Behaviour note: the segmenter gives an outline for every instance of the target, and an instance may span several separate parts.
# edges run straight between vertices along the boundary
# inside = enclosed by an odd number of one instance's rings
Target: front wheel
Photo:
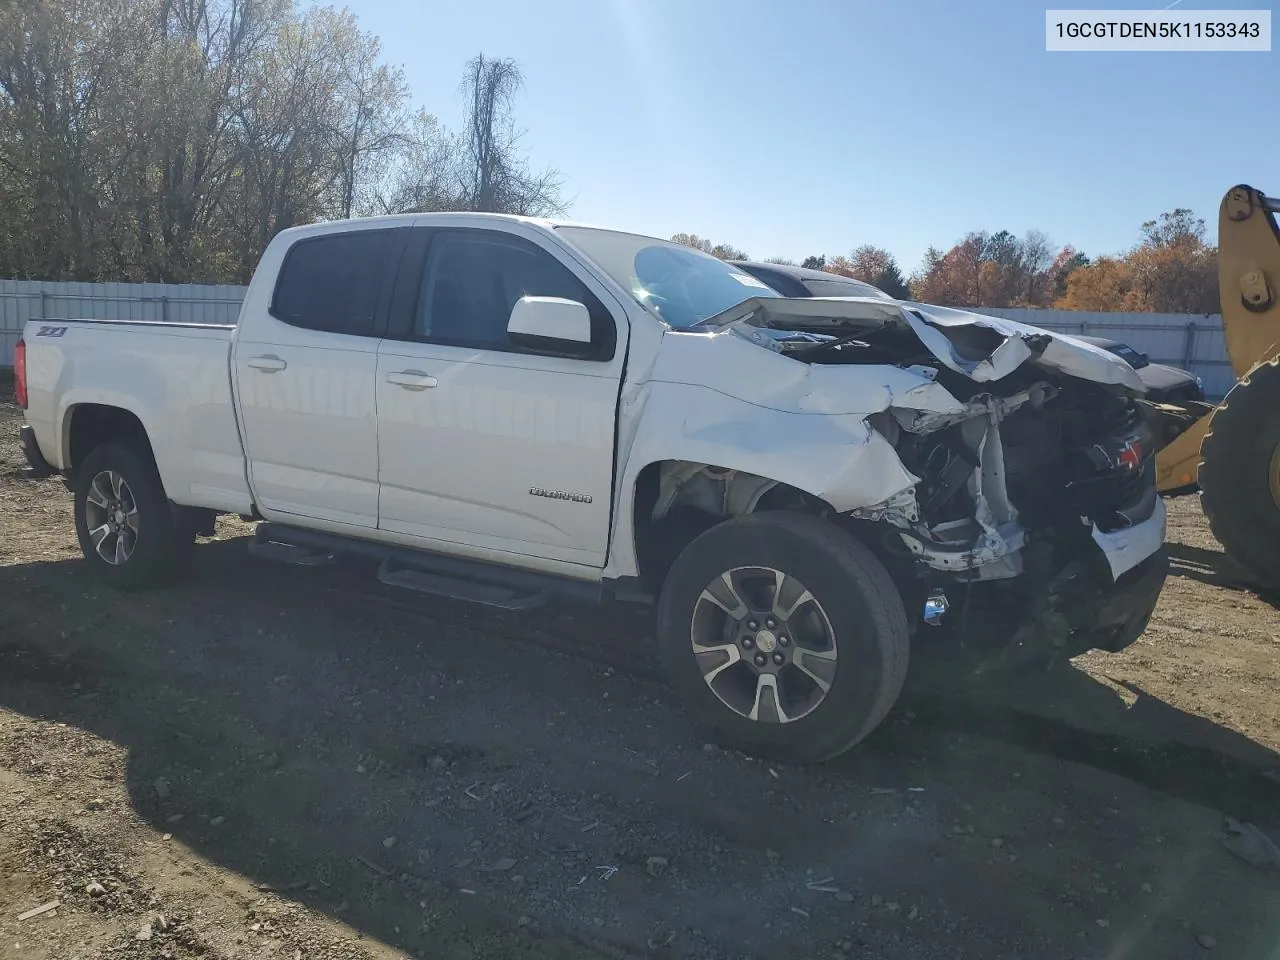
[[[908,664],[909,630],[899,591],[881,562],[850,534],[816,517],[791,513],[764,513],[727,520],[696,538],[674,562],[659,599],[658,632],[661,654],[673,684],[697,720],[714,729],[729,746],[769,758],[802,763],[818,762],[845,752],[869,734],[884,718],[900,694]]]
[[[171,581],[184,571],[195,539],[192,532],[176,521],[158,474],[149,457],[126,445],[106,444],[91,451],[78,470],[75,497],[75,525],[82,552],[97,576],[121,591],[140,589]]]

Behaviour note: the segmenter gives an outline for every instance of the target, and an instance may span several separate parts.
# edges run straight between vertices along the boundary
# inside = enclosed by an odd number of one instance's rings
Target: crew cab
[[[28,324],[15,357],[24,447],[35,471],[62,473],[75,492],[74,520],[85,559],[109,585],[132,590],[171,581],[219,513],[259,520],[251,550],[303,565],[354,555],[375,558],[380,579],[401,587],[520,609],[554,596],[645,599],[656,603],[657,651],[692,714],[732,745],[764,755],[815,762],[847,750],[880,724],[902,689],[914,632],[943,615],[956,585],[1003,584],[1027,614],[1015,643],[1059,653],[1124,646],[1142,632],[1165,578],[1164,507],[1156,495],[1138,375],[1107,351],[1010,321],[880,297],[786,299],[738,267],[666,241],[588,226],[490,214],[421,214],[320,224],[281,231],[263,253],[235,326],[47,319]]]

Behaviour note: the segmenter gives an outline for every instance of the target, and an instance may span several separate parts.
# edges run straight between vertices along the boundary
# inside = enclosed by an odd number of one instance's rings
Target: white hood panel
[[[950,308],[872,298],[752,298],[703,323],[702,328],[729,327],[761,345],[777,347],[764,329],[787,329],[798,320],[808,324],[828,322],[834,335],[857,330],[861,324],[869,329],[885,325],[906,324],[914,333],[941,364],[980,383],[1000,380],[1029,360],[1044,368],[1089,381],[1125,387],[1136,392],[1145,392],[1141,379],[1125,361],[1091,344],[1014,321]],[[998,341],[990,351],[961,351],[956,342],[968,327],[992,332]]]

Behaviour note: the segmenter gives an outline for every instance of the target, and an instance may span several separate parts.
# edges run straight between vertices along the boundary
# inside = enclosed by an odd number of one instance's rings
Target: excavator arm
[[[1275,218],[1280,212],[1280,199],[1267,197],[1249,186],[1237,186],[1228,192],[1221,205],[1219,223],[1219,274],[1222,320],[1228,354],[1237,377],[1244,378],[1260,363],[1273,359],[1280,353],[1280,306],[1277,302],[1277,292],[1280,288],[1280,235]]]
[[[1219,276],[1222,320],[1227,350],[1238,381],[1218,407],[1191,425],[1157,454],[1157,483],[1163,493],[1199,483],[1202,505],[1214,533],[1229,554],[1266,586],[1280,590],[1280,232],[1276,222],[1280,201],[1244,184],[1230,189],[1221,203],[1219,222]]]

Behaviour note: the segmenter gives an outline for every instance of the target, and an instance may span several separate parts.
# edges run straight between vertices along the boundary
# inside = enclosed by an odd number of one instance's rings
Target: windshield
[[[1125,344],[1117,344],[1108,348],[1110,352],[1122,358],[1135,369],[1138,369],[1149,365],[1149,360],[1146,355]]]
[[[803,283],[813,297],[872,297],[886,299],[891,299],[887,293],[869,284],[851,279],[805,279]]]
[[[556,228],[559,234],[580,249],[638,301],[673,328],[690,327],[752,297],[778,298],[779,294],[755,277],[724,261],[684,246],[647,237],[594,228],[561,226]]]

